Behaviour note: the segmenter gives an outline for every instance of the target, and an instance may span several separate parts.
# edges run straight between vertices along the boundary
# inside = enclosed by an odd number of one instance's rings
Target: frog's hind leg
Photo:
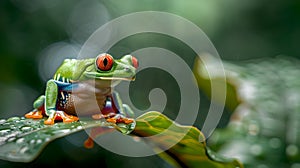
[[[118,93],[117,92],[113,92],[111,96],[111,102],[113,107],[118,110],[117,115],[116,115],[110,118],[106,119],[107,122],[115,123],[116,124],[121,123],[130,124],[134,122],[134,118],[133,120],[134,115],[133,111],[131,109],[128,105],[122,103],[122,101]],[[132,117],[133,118],[128,118],[128,117]]]
[[[108,101],[107,100],[106,105],[102,110],[101,113],[96,114],[92,115],[92,118],[98,120],[104,119],[108,122],[116,124],[121,123],[129,124],[134,122],[134,119],[130,118],[128,118],[127,119],[126,114],[129,114],[127,113],[133,114],[133,113],[129,106],[125,104],[121,105],[119,105],[123,107],[122,110],[123,110],[122,112],[115,108],[112,101]],[[133,115],[128,116],[131,117],[133,117]]]
[[[114,107],[113,106],[111,100],[108,100],[106,103],[105,107],[100,111],[102,112],[92,115],[92,118],[98,120],[111,118],[115,116],[116,114],[117,116],[118,110]]]
[[[134,117],[134,113],[133,112],[128,105],[122,103],[122,101],[118,93],[117,92],[113,92],[111,96],[108,96],[108,100],[106,103],[105,107],[102,109],[100,114],[96,114],[91,117],[94,119],[106,119],[106,121],[112,123],[117,124],[122,123],[126,124],[130,124],[134,122],[134,119],[132,118],[127,118],[130,117]]]
[[[56,111],[56,115],[55,120],[59,119],[60,118],[62,119],[64,123],[68,123],[78,121],[79,119],[77,116],[71,115],[68,114],[63,111]]]
[[[134,122],[134,118],[133,120],[134,114],[130,107],[126,104],[125,104],[120,105],[124,108],[121,109],[124,111],[119,111],[119,113],[112,117],[106,119],[107,122],[114,123],[116,124],[121,123],[130,124]],[[128,117],[132,117],[133,118],[128,118]]]
[[[43,118],[44,115],[42,114],[46,113],[44,111],[44,105],[45,97],[46,96],[42,95],[41,96],[37,98],[33,104],[34,110],[33,110],[30,112],[26,114],[25,115],[26,118],[36,119],[40,119]]]
[[[65,123],[69,123],[74,122],[79,120],[80,119],[76,116],[70,115],[66,113],[63,111],[57,111],[49,113],[51,114],[48,118],[48,119],[44,121],[44,124],[49,125],[53,125],[55,121],[61,121],[61,120]]]

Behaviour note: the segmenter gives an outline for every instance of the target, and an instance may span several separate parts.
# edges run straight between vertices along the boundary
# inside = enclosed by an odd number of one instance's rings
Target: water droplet
[[[1,119],[0,121],[0,125],[4,124],[6,121],[5,119]]]
[[[24,123],[28,125],[32,124],[32,121],[29,120],[25,122]]]
[[[69,129],[62,129],[54,131],[55,134],[67,133],[72,130]]]
[[[11,142],[15,140],[17,138],[13,137],[11,137],[7,139],[7,142]]]
[[[6,122],[1,125],[5,126],[9,126],[11,124],[8,122]]]
[[[42,143],[42,140],[41,139],[37,139],[36,142],[36,144],[38,144]]]
[[[29,144],[35,144],[36,140],[35,139],[31,139],[33,140],[30,140]]]
[[[3,129],[5,130],[0,130],[0,136],[4,136],[8,134],[10,131],[9,129]]]
[[[21,131],[28,132],[28,131],[32,131],[33,129],[34,128],[27,126],[25,126],[21,128]]]
[[[16,121],[21,119],[18,117],[12,117],[6,120],[10,122],[12,121]]]
[[[21,138],[16,141],[17,144],[21,144],[25,142],[25,138]]]
[[[27,152],[29,149],[29,147],[28,146],[24,146],[20,149],[19,153],[23,154]]]

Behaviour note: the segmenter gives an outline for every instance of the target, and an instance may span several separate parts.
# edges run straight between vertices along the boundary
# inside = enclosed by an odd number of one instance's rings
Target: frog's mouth
[[[107,80],[121,80],[130,81],[134,81],[135,80],[135,76],[134,76],[130,78],[116,77],[97,77],[94,79]]]
[[[131,81],[134,81],[135,79],[135,75],[133,76],[126,77],[110,76],[97,76],[97,74],[95,73],[85,73],[84,75],[87,77],[93,79],[91,78],[102,80],[112,80],[110,81],[115,80]]]

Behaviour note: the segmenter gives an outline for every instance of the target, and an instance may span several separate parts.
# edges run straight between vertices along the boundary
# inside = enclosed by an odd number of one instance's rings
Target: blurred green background
[[[300,58],[299,44],[300,30],[300,1],[293,0],[289,1],[268,1],[252,0],[241,2],[237,0],[218,1],[190,0],[191,1],[175,0],[129,0],[125,1],[111,0],[96,1],[70,0],[61,1],[33,0],[29,1],[15,0],[2,0],[0,6],[0,118],[7,118],[13,116],[21,116],[32,108],[32,103],[36,97],[44,92],[46,81],[51,77],[62,60],[66,58],[76,58],[81,46],[94,31],[108,21],[128,13],[147,10],[165,11],[176,14],[188,19],[200,27],[207,35],[215,46],[222,59],[239,61],[249,59],[274,56],[282,54]],[[83,133],[78,133],[51,143],[37,160],[28,164],[12,163],[0,160],[0,167],[64,167],[69,166],[78,167],[95,165],[105,167],[169,167],[166,163],[156,156],[140,158],[131,158],[114,154],[98,146],[91,150],[83,149],[82,144],[87,135]],[[155,34],[146,34],[142,35],[136,35],[123,40],[111,49],[112,55],[119,55],[133,51],[140,48],[154,46],[169,49],[183,58],[189,66],[193,65],[195,54],[191,49],[179,41],[172,38]],[[163,88],[168,96],[167,111],[171,118],[175,116],[179,106],[180,99],[177,85],[169,82],[173,80],[168,74],[163,73],[149,72],[143,72],[137,76],[136,88],[139,94],[134,97],[142,96],[142,99],[137,99],[137,106],[144,108],[148,106],[146,99],[148,94],[143,92],[144,88],[158,87]],[[206,111],[210,102],[201,94],[201,110]],[[200,128],[205,116],[199,115],[194,125]],[[224,125],[227,121],[228,115],[227,110],[220,125]],[[150,81],[157,81],[144,83],[137,79],[143,77]]]

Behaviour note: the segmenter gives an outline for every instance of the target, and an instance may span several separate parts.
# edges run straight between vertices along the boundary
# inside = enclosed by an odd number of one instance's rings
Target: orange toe
[[[115,118],[109,118],[105,120],[108,122],[113,123],[115,124],[117,122]]]
[[[77,121],[80,119],[78,117],[74,116],[69,116],[63,119],[64,124],[65,123],[68,123]]]
[[[90,149],[94,147],[94,143],[92,139],[90,138],[88,138],[84,143],[84,147],[88,149]]]
[[[43,124],[48,125],[53,125],[54,124],[54,120],[49,118],[43,122],[45,123]]]
[[[126,118],[124,118],[123,121],[125,124],[130,124],[134,122],[134,119]]]
[[[42,112],[40,111],[34,111],[30,112],[26,114],[25,115],[26,118],[37,119],[39,119],[43,118]]]

